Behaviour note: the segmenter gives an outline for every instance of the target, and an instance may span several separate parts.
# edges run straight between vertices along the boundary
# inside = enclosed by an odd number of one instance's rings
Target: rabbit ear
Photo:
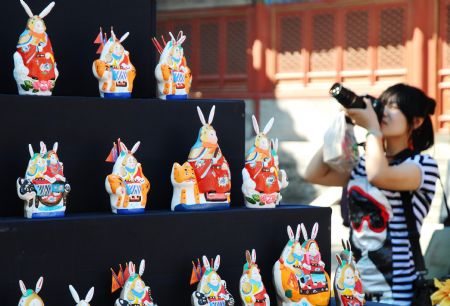
[[[342,260],[339,254],[336,254],[336,258],[338,263],[338,266],[341,266],[342,264]]]
[[[341,243],[344,250],[348,249],[347,248],[346,244],[344,239],[341,239]]]
[[[30,143],[28,147],[29,149],[30,157],[33,157],[34,155],[34,151],[31,144]]]
[[[206,121],[202,111],[201,110],[199,106],[197,106],[197,110],[200,120],[203,125],[206,125]]]
[[[19,280],[19,284],[22,294],[22,295],[26,295],[25,294],[27,290],[27,289],[23,281],[21,280]]]
[[[203,261],[203,264],[205,269],[208,270],[210,269],[210,265],[209,261],[206,256],[204,256],[202,257]]]
[[[139,275],[142,276],[144,272],[145,268],[145,261],[146,260],[142,259],[139,267]]]
[[[177,42],[178,45],[180,45],[186,40],[186,36],[182,35],[181,37]]]
[[[55,5],[55,2],[51,2],[39,15],[40,18],[42,19],[46,17],[51,11]]]
[[[267,134],[271,129],[273,125],[274,121],[274,117],[272,117],[269,121],[264,128],[263,133],[263,134],[267,135]]]
[[[220,255],[217,255],[214,262],[214,269],[216,272],[219,268],[220,264]]]
[[[31,10],[29,6],[24,2],[26,1],[20,0],[20,2],[24,9],[27,14],[30,18],[34,16],[34,15]]]
[[[249,266],[252,262],[252,260],[250,252],[247,250],[246,251],[246,260]]]
[[[39,293],[42,288],[43,284],[44,278],[41,276],[38,280],[36,284],[35,292],[36,294]]]
[[[256,134],[257,136],[259,133],[259,126],[256,118],[253,114],[252,117],[253,127]]]
[[[129,35],[129,32],[127,32],[120,38],[119,42],[121,43],[125,40],[126,40]]]
[[[135,273],[135,264],[134,266],[133,262],[130,261],[128,266],[129,268],[129,273],[130,275],[134,275]]]
[[[301,223],[301,228],[304,239],[306,242],[308,239],[308,235],[305,227],[303,223]]]
[[[171,32],[169,32],[169,34],[171,38],[171,39],[175,44],[176,40]]]
[[[58,149],[58,142],[55,142],[53,146],[53,151],[56,153]]]
[[[131,153],[133,154],[137,151],[140,145],[140,141],[138,141],[138,143],[137,141],[133,147],[132,146]]]
[[[128,150],[126,146],[123,142],[120,142],[121,147],[122,151],[126,151],[124,152],[128,153]]]
[[[252,262],[255,263],[256,263],[256,253],[255,249],[252,249]]]
[[[272,144],[273,148],[274,151],[277,152],[278,152],[279,145],[278,138],[274,138],[276,139],[271,139]]]
[[[300,224],[298,224],[296,229],[295,240],[295,241],[299,241],[300,237],[300,233],[301,229]]]
[[[92,300],[94,293],[94,287],[92,287],[88,292],[85,299],[85,302],[88,303]]]
[[[287,228],[287,232],[290,240],[295,241],[295,237],[293,232],[291,226],[288,225]]]
[[[313,227],[311,235],[311,239],[313,240],[317,237],[319,226],[317,222],[316,222]]]
[[[78,294],[74,287],[71,285],[69,285],[69,289],[73,298],[77,304],[78,302],[79,304],[80,300],[79,295]]]
[[[215,112],[215,105],[213,105],[212,110],[211,108],[208,120],[208,123],[210,126],[213,121]]]
[[[42,140],[40,143],[40,154],[43,155],[47,153],[47,149],[45,144]]]
[[[117,38],[113,30],[113,27],[111,27],[111,36],[113,39],[114,42],[115,40],[116,42]]]
[[[352,251],[350,242],[348,239],[347,244],[347,249],[350,251]]]

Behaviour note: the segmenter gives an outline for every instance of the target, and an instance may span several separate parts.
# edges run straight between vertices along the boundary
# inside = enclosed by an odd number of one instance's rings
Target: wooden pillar
[[[410,48],[410,54],[408,64],[408,71],[409,69],[408,77],[409,83],[426,91],[428,90],[428,71],[427,67],[428,63],[427,36],[428,30],[428,22],[426,17],[430,9],[429,4],[430,0],[412,0],[408,12],[408,37]],[[418,18],[419,15],[424,17]]]

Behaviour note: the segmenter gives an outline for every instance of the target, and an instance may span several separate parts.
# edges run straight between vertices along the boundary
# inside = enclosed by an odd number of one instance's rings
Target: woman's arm
[[[345,173],[338,172],[330,167],[325,163],[323,161],[323,147],[321,147],[316,153],[311,160],[308,165],[304,174],[304,179],[311,183],[329,186],[345,186],[349,179],[350,173],[343,172]]]

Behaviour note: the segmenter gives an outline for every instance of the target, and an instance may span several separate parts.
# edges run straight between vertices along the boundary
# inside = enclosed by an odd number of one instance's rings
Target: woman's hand
[[[366,108],[364,109],[356,108],[352,108],[346,109],[346,115],[352,119],[353,123],[366,129],[370,131],[375,131],[380,130],[380,125],[376,114],[373,108],[371,101],[367,98],[362,98],[366,104]]]

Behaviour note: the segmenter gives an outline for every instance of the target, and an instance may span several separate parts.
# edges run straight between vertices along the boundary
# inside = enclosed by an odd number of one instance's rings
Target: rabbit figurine
[[[100,28],[100,32],[95,42],[101,45],[98,52],[100,52],[100,58],[94,61],[92,68],[93,74],[98,79],[100,96],[103,98],[130,98],[133,88],[133,84],[136,74],[136,70],[130,60],[129,52],[125,50],[122,44],[129,35],[129,32],[126,33],[118,40],[113,30],[111,28],[111,36],[109,40]]]
[[[23,0],[19,0],[22,6],[29,17],[26,28],[19,38],[17,45],[17,49],[13,56],[14,60],[14,69],[13,74],[17,84],[19,95],[35,95],[50,96],[55,86],[55,82],[59,75],[51,43],[46,32],[46,27],[43,18],[47,16],[55,5],[55,2],[51,2],[39,15],[34,15],[28,5]]]
[[[16,183],[17,193],[20,199],[24,200],[24,213],[26,218],[34,218],[57,217],[64,216],[66,208],[67,196],[71,189],[63,173],[63,163],[60,162],[57,154],[58,146],[57,142],[54,143],[53,149],[47,152],[46,146],[41,140],[39,153],[35,153],[31,145],[29,145],[30,160],[27,167],[25,178],[19,178]]]
[[[134,154],[139,147],[140,142],[137,142],[130,151],[123,142],[118,139],[118,145],[115,144],[108,157],[107,161],[114,162],[113,170],[111,174],[106,177],[105,184],[106,189],[110,196],[110,201],[112,212],[116,214],[132,214],[144,212],[147,200],[147,194],[150,189],[150,181],[144,176],[141,164],[135,159]]]
[[[256,253],[253,248],[251,255],[247,249],[246,252],[246,264],[244,265],[244,269],[243,274],[240,280],[240,295],[244,306],[270,306],[270,300],[262,280],[258,267],[256,263]]]
[[[141,277],[143,275],[145,268],[145,261],[146,260],[142,259],[140,264],[138,273],[136,273],[136,267],[133,262],[130,261],[126,268],[123,274],[121,269],[118,275],[113,272],[113,283],[114,287],[113,292],[122,286],[122,290],[119,297],[116,301],[114,305],[117,306],[158,306],[154,302],[151,293],[150,287],[146,286],[144,282]]]
[[[196,269],[199,271],[203,271],[199,282],[197,286],[197,290],[192,293],[191,300],[192,306],[231,306],[235,305],[234,299],[227,289],[225,281],[221,279],[217,272],[220,265],[220,255],[217,255],[214,261],[214,265],[212,268],[206,256],[203,256],[203,270],[200,266]]]
[[[359,271],[357,267],[349,241],[346,242],[342,240],[343,249],[340,254],[336,254],[336,257],[338,264],[335,275],[334,282],[334,289],[336,300],[336,306],[361,306],[365,304],[365,295],[363,289],[362,280],[361,282]]]
[[[288,185],[287,177],[285,171],[278,168],[278,157],[277,153],[278,147],[278,140],[274,141],[268,139],[267,135],[274,123],[273,116],[266,125],[263,131],[260,131],[255,115],[252,116],[253,125],[256,135],[254,144],[250,149],[247,154],[245,166],[242,171],[243,181],[242,189],[245,199],[246,206],[250,208],[273,208],[278,205],[281,199],[280,189],[286,188]]]
[[[179,211],[188,210],[216,210],[229,208],[230,204],[231,175],[228,163],[223,155],[219,146],[216,131],[211,125],[215,114],[215,106],[212,106],[207,123],[201,109],[197,106],[197,110],[202,126],[199,132],[197,140],[190,151],[187,164],[180,165],[176,162],[172,169],[171,179],[174,189],[171,206],[173,210]]]
[[[158,84],[159,98],[167,100],[180,100],[187,99],[189,94],[192,80],[192,74],[187,64],[182,45],[186,38],[182,31],[180,31],[176,39],[170,31],[169,34],[171,39],[166,43],[163,37],[164,48],[163,48],[156,38],[151,39],[153,43],[160,55],[159,63],[157,65],[155,69],[155,76]]]
[[[44,302],[38,294],[42,288],[44,280],[42,276],[38,279],[34,292],[32,289],[27,289],[25,285],[22,280],[19,280],[20,290],[21,288],[22,295],[19,301],[18,306],[44,306]]]
[[[94,293],[94,287],[91,287],[86,296],[85,299],[81,300],[80,299],[78,294],[74,287],[71,285],[69,285],[69,289],[73,298],[77,304],[74,306],[90,306],[90,304],[89,304],[93,297]]]

